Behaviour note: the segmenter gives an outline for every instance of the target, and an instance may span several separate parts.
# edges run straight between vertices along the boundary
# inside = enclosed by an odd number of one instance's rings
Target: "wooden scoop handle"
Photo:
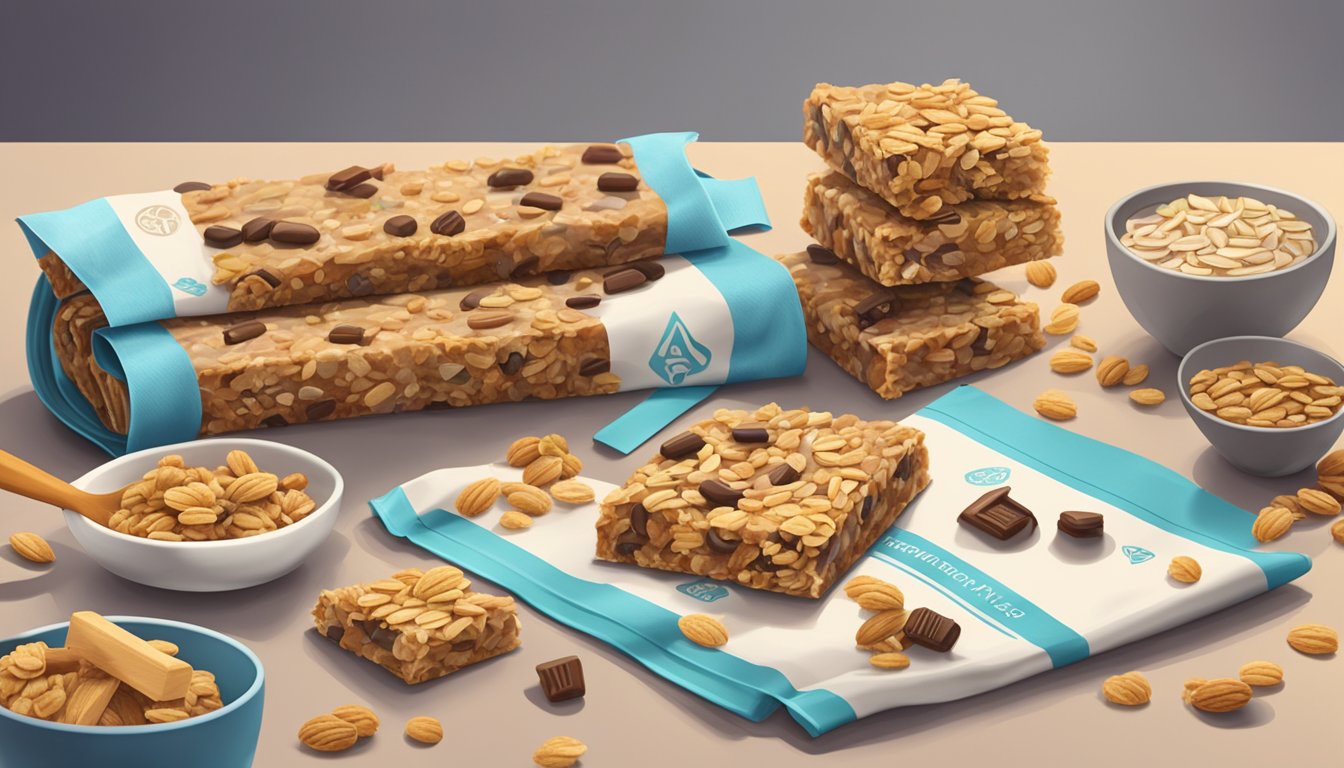
[[[66,482],[5,451],[0,450],[0,488],[29,498],[73,510],[103,525],[107,524],[111,511],[101,497],[78,489]]]

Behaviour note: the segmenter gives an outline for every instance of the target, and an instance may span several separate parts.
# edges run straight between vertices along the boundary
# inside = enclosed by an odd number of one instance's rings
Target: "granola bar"
[[[824,264],[805,252],[776,257],[791,271],[802,303],[810,342],[883,398],[892,399],[914,389],[943,383],[978,371],[994,369],[1039,351],[1044,345],[1037,304],[1020,301],[1016,295],[984,280],[969,278],[958,281],[888,288],[876,284],[816,245],[812,251]]]
[[[424,572],[409,568],[377,582],[321,591],[313,611],[317,631],[342,648],[382,666],[410,685],[435,679],[519,647],[519,625],[514,598],[471,591],[471,583],[458,568],[446,564]]]
[[[947,206],[959,204],[973,198],[1007,200],[1043,193],[1048,173],[1048,150],[1041,142],[1041,132],[1015,120],[1000,109],[994,99],[984,96],[957,80],[949,80],[940,85],[878,84],[850,88],[819,83],[804,103],[804,141],[836,169],[886,200],[904,215],[917,219],[938,218]]]
[[[927,452],[921,431],[890,421],[863,421],[856,416],[783,409],[772,403],[753,412],[723,409],[663,444],[659,453],[602,502],[597,529],[597,558],[731,581],[743,586],[818,599],[859,559],[929,481]]]
[[[969,201],[945,210],[950,214],[935,221],[920,221],[905,217],[876,195],[836,171],[810,176],[806,190],[802,228],[821,244],[877,282],[888,286],[953,280],[980,275],[1003,267],[1060,255],[1063,243],[1059,213],[1053,198],[1041,194],[1013,201]]]
[[[509,160],[478,158],[474,162],[452,161],[423,170],[399,171],[388,165],[323,173],[287,181],[236,180],[212,185],[191,182],[179,186],[184,207],[213,255],[213,283],[229,287],[229,312],[488,283],[552,270],[585,268],[655,258],[663,253],[667,229],[667,205],[643,180],[627,145],[552,146]],[[85,288],[55,252],[38,259],[58,298],[66,298]]]

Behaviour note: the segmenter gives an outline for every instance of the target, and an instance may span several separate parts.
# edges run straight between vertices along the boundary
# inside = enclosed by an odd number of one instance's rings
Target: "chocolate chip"
[[[606,294],[611,295],[630,290],[642,285],[648,281],[647,276],[638,269],[626,268],[604,278],[603,287]]]
[[[972,297],[976,295],[978,286],[980,281],[974,278],[964,278],[953,283],[953,289],[960,293]]]
[[[947,652],[954,646],[960,635],[960,627],[955,621],[921,606],[910,613],[903,630],[907,639],[937,652]]]
[[[265,325],[258,321],[253,320],[240,323],[223,330],[223,339],[225,344],[230,345],[237,344],[262,335],[266,330]]]
[[[514,168],[503,168],[492,173],[487,180],[488,186],[494,188],[509,188],[529,184],[533,181],[534,175],[531,170]]]
[[[812,118],[814,125],[814,132],[820,145],[825,148],[829,145],[829,138],[825,126],[823,113],[820,105],[817,105],[812,112]]]
[[[832,265],[837,264],[840,260],[833,251],[816,244],[807,245],[807,253],[812,262],[821,265]]]
[[[629,267],[637,270],[644,274],[649,281],[655,281],[662,278],[666,273],[666,269],[662,264],[657,261],[638,261],[630,264]]]
[[[715,479],[709,479],[700,483],[698,490],[703,497],[714,507],[724,506],[735,507],[737,503],[744,495],[743,491],[732,488],[722,481]]]
[[[989,353],[988,342],[989,344],[989,330],[986,328],[980,328],[977,336],[970,346],[973,355],[984,355]]]
[[[961,217],[957,212],[949,208],[945,207],[943,209],[929,218],[924,220],[929,224],[955,224],[960,223]],[[950,243],[943,246],[944,248],[951,246],[952,250],[956,248],[955,244]]]
[[[768,473],[767,478],[771,484],[776,486],[789,484],[798,480],[801,477],[799,471],[787,463],[782,462],[778,464]]]
[[[461,652],[474,649],[477,644],[477,640],[464,640],[452,644],[450,647],[455,652]]]
[[[770,442],[770,438],[768,430],[762,427],[734,427],[731,432],[733,440],[740,443],[766,443]]]
[[[307,407],[305,413],[306,417],[309,421],[324,419],[334,413],[337,405],[336,401],[332,399],[327,399],[313,403]]]
[[[242,241],[251,243],[263,241],[269,237],[271,231],[275,224],[275,220],[264,217],[256,217],[244,224],[242,228]]]
[[[866,519],[875,503],[875,496],[871,495],[866,495],[861,505],[860,518],[862,519]]]
[[[513,375],[518,373],[522,368],[525,362],[525,358],[520,352],[512,352],[499,366],[502,372],[507,375]]]
[[[251,275],[258,277],[267,283],[272,289],[280,286],[282,282],[281,278],[265,268],[254,271]]]
[[[487,296],[491,295],[494,291],[494,287],[489,287],[475,290],[467,294],[460,300],[459,305],[460,310],[465,311],[469,311],[478,308],[481,300]]]
[[[571,297],[566,300],[566,306],[572,309],[581,310],[596,307],[601,301],[601,297],[593,295],[580,295]]]
[[[540,262],[539,257],[530,254],[517,263],[511,271],[510,276],[527,276],[535,274]]]
[[[1006,541],[1029,527],[1036,527],[1037,521],[1033,513],[1025,506],[1009,497],[1010,486],[1002,486],[986,493],[961,512],[958,518],[958,522],[986,533],[1001,541]]]
[[[904,254],[904,258],[908,262],[916,264],[921,264],[922,255],[914,249],[907,249]]]
[[[261,425],[270,428],[287,426],[289,422],[280,414],[273,414],[261,420]]]
[[[203,235],[204,241],[208,246],[221,249],[230,248],[240,244],[243,240],[242,232],[236,228],[219,225],[213,225],[205,229]]]
[[[558,702],[583,697],[587,692],[581,663],[577,656],[568,656],[539,664],[535,667],[543,693],[549,702]]]
[[[621,556],[629,556],[642,547],[646,540],[637,535],[632,531],[627,531],[618,536],[614,549],[616,553]]]
[[[563,205],[563,199],[558,196],[547,193],[539,192],[529,192],[523,196],[519,203],[521,206],[537,208],[552,211],[560,210]]]
[[[491,258],[491,262],[496,275],[502,280],[509,278],[512,274],[515,267],[512,255],[506,252],[501,251],[494,254]]]
[[[399,632],[386,627],[378,627],[368,636],[371,642],[385,650],[391,651]]]
[[[591,145],[582,153],[581,160],[582,164],[612,164],[619,163],[624,157],[620,149],[613,145]]]
[[[347,278],[346,282],[346,286],[352,296],[357,297],[361,297],[369,295],[373,293],[375,289],[371,280],[365,275],[358,273],[354,273]]]
[[[1057,524],[1058,530],[1067,535],[1077,538],[1094,538],[1104,536],[1104,517],[1101,513],[1077,511],[1065,511],[1060,513]]]
[[[174,186],[173,191],[180,194],[196,191],[203,191],[211,189],[211,185],[207,183],[196,181],[187,181]]]
[[[459,234],[465,230],[466,224],[464,217],[457,211],[448,211],[435,219],[430,226],[430,231],[434,234],[444,236],[453,236]]]
[[[636,503],[630,510],[629,516],[631,524],[631,530],[637,535],[642,538],[648,539],[647,523],[648,521],[648,511],[642,504]]]
[[[276,221],[269,233],[269,239],[278,243],[294,245],[309,245],[317,242],[320,238],[320,233],[316,228],[304,223],[285,221]]]
[[[335,344],[350,344],[354,345],[361,344],[364,338],[365,329],[359,326],[342,324],[335,327],[328,333],[328,342]]]
[[[571,273],[566,270],[558,270],[547,273],[546,277],[548,282],[552,285],[562,285],[567,283],[571,277]]]
[[[328,178],[326,185],[326,189],[334,191],[345,191],[371,178],[372,174],[369,169],[356,165],[337,172]]]
[[[339,644],[345,633],[345,628],[337,623],[326,628],[324,635],[325,637],[335,643]]]
[[[582,363],[579,370],[580,376],[591,377],[610,371],[611,366],[609,360],[604,358],[593,358]]]
[[[663,457],[671,459],[678,459],[695,454],[705,445],[704,438],[693,432],[685,431],[663,442],[660,447],[660,453]]]
[[[706,535],[706,542],[710,549],[721,554],[729,554],[735,552],[739,542],[723,539],[716,529],[711,527]]]
[[[360,184],[343,191],[347,195],[358,198],[367,199],[377,194],[379,188],[375,185],[366,183]]]
[[[610,192],[631,192],[638,188],[640,179],[630,174],[615,172],[608,172],[600,175],[597,181],[597,187],[599,191]]]
[[[911,455],[907,452],[898,462],[894,470],[894,476],[901,480],[908,480],[912,474],[913,466]]]
[[[383,164],[379,164],[369,168],[369,170],[373,179],[380,181],[384,180],[385,170]]]
[[[885,166],[889,174],[894,177],[899,176],[899,171],[900,165],[908,159],[904,154],[895,154],[885,157],[884,162]]]
[[[407,237],[412,235],[418,230],[418,223],[414,217],[407,215],[398,215],[390,218],[385,221],[383,227],[384,232],[395,237]]]
[[[879,289],[870,294],[855,305],[854,310],[857,315],[875,322],[895,312],[899,307],[899,303],[893,292],[885,289]]]

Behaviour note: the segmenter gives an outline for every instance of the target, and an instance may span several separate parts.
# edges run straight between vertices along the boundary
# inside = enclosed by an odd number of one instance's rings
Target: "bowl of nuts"
[[[298,567],[330,534],[338,515],[343,489],[342,477],[329,463],[306,451],[266,440],[222,438],[189,442],[134,452],[110,461],[72,482],[76,488],[95,493],[122,492],[120,507],[103,526],[69,509],[63,511],[67,525],[82,548],[104,568],[122,577],[157,588],[202,592],[239,589],[271,581]]]
[[[1331,273],[1336,241],[1336,225],[1329,213],[1318,204],[1290,192],[1252,184],[1211,181],[1190,181],[1159,185],[1136,191],[1117,202],[1106,214],[1105,226],[1108,261],[1118,292],[1134,318],[1150,335],[1178,356],[1202,343],[1218,337],[1249,335],[1281,337],[1296,327],[1318,302]]]
[[[1288,339],[1259,336],[1240,336],[1209,341],[1192,349],[1181,361],[1177,374],[1182,404],[1215,450],[1239,469],[1258,476],[1275,477],[1290,474],[1309,467],[1327,453],[1344,432],[1341,403],[1344,392],[1344,366],[1330,356]]]

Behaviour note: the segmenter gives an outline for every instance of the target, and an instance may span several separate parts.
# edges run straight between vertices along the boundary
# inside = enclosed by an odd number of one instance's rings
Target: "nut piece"
[[[1123,674],[1109,677],[1103,683],[1102,692],[1106,699],[1115,704],[1123,706],[1139,706],[1150,702],[1152,692],[1150,684],[1142,674],[1136,671],[1131,671]]]
[[[1045,260],[1037,260],[1026,263],[1026,279],[1032,285],[1039,288],[1048,288],[1052,286],[1058,276],[1053,264]]]
[[[1302,510],[1299,501],[1295,495],[1280,495],[1273,498],[1267,506],[1272,507],[1283,507],[1289,509],[1295,520],[1303,520],[1306,516],[1306,512]]]
[[[455,500],[455,507],[458,513],[467,517],[474,517],[482,514],[493,506],[500,493],[500,482],[494,478],[483,478],[468,485]]]
[[[544,768],[570,768],[586,753],[587,747],[584,743],[572,737],[562,736],[548,739],[533,753],[533,760],[535,764]]]
[[[1070,340],[1070,345],[1085,352],[1094,353],[1098,350],[1098,346],[1095,340],[1090,337],[1082,335],[1075,335]]]
[[[1077,406],[1064,392],[1050,388],[1037,397],[1033,404],[1034,408],[1040,415],[1053,420],[1067,420],[1073,418],[1077,415]]]
[[[910,658],[903,653],[897,652],[886,652],[872,655],[869,659],[870,664],[874,667],[881,669],[893,670],[906,669],[910,664]]]
[[[1053,335],[1066,335],[1071,333],[1078,327],[1080,319],[1079,308],[1075,305],[1066,303],[1058,306],[1052,311],[1050,322],[1043,327],[1044,332]]]
[[[1111,355],[1103,358],[1097,365],[1096,376],[1097,380],[1102,387],[1110,387],[1120,385],[1129,371],[1129,362],[1124,358],[1119,356]]]
[[[1140,364],[1132,366],[1122,379],[1122,383],[1126,386],[1134,386],[1145,381],[1149,374],[1149,366],[1146,364]]]
[[[1225,420],[1258,428],[1293,428],[1309,425],[1331,418],[1339,411],[1344,391],[1330,378],[1309,372],[1299,366],[1283,365],[1270,361],[1254,363],[1244,360],[1235,364],[1197,373],[1188,383],[1191,400],[1199,407]],[[1330,483],[1344,481],[1344,477],[1321,476],[1318,468],[1318,480],[1325,489],[1332,492],[1344,489],[1344,485],[1332,489]]]
[[[678,619],[678,625],[683,634],[691,641],[706,647],[719,647],[725,645],[729,639],[727,629],[718,619],[702,614],[688,614]]]
[[[1248,684],[1240,680],[1231,678],[1219,678],[1206,681],[1188,691],[1188,702],[1197,709],[1212,713],[1221,713],[1233,711],[1244,707],[1253,697],[1252,689]]]
[[[595,497],[595,492],[592,487],[582,482],[574,480],[565,480],[556,483],[551,487],[550,491],[555,500],[569,504],[581,504],[593,501]]]
[[[514,510],[508,510],[501,515],[499,522],[500,526],[506,529],[513,530],[521,530],[529,528],[533,523],[533,517]]]
[[[879,612],[864,622],[856,632],[856,645],[863,647],[870,647],[903,631],[908,619],[910,612],[900,609],[890,609]]]
[[[1338,449],[1328,454],[1317,463],[1317,471],[1318,477],[1331,476],[1344,476],[1344,449]]]
[[[1250,686],[1265,687],[1274,686],[1283,682],[1284,676],[1284,670],[1278,665],[1270,661],[1256,660],[1243,665],[1238,672],[1240,680]]]
[[[1051,370],[1057,373],[1066,374],[1080,373],[1091,368],[1093,364],[1093,360],[1091,356],[1075,349],[1063,349],[1053,353],[1049,363]]]
[[[1327,516],[1335,516],[1341,513],[1341,504],[1337,499],[1324,490],[1304,488],[1297,491],[1296,498],[1298,504],[1302,510],[1318,515]]]
[[[1335,541],[1340,544],[1344,544],[1344,520],[1340,520],[1331,525],[1331,534]]]
[[[302,744],[314,750],[324,752],[339,752],[351,747],[358,741],[358,732],[356,726],[331,714],[324,714],[310,719],[301,726],[298,732],[298,737]]]
[[[1206,678],[1190,678],[1184,682],[1183,688],[1182,699],[1184,702],[1189,703],[1191,699],[1191,696],[1196,689],[1208,682]]]
[[[900,589],[894,585],[871,576],[858,576],[845,583],[844,590],[846,595],[866,610],[875,611],[902,610],[904,606],[904,596]]]
[[[505,489],[506,501],[517,510],[529,515],[538,516],[548,513],[552,508],[552,499],[545,491],[535,486],[523,483],[524,484],[511,484]]]
[[[515,467],[525,467],[541,456],[539,448],[540,438],[533,436],[527,436],[516,440],[508,447],[505,458],[508,464]]]
[[[1199,581],[1202,575],[1202,568],[1194,559],[1187,556],[1177,556],[1172,559],[1168,568],[1168,574],[1173,580],[1183,583],[1191,584]]]
[[[1294,517],[1291,511],[1285,507],[1266,507],[1261,510],[1252,526],[1252,535],[1261,543],[1273,541],[1288,533],[1294,522]]]
[[[30,532],[19,532],[12,534],[9,538],[9,543],[12,549],[21,557],[31,562],[41,564],[52,563],[56,559],[54,551],[48,542],[38,534]]]
[[[418,716],[410,719],[406,724],[405,733],[408,738],[418,742],[431,745],[439,743],[443,737],[443,729],[441,723],[435,718],[427,716]]]
[[[552,455],[543,455],[528,464],[523,470],[523,482],[538,487],[547,485],[559,479],[564,468],[564,462],[560,456]]]
[[[1061,296],[1061,301],[1067,304],[1079,305],[1095,297],[1099,294],[1100,287],[1098,282],[1093,280],[1085,280],[1074,284],[1066,289]]]
[[[1155,406],[1165,402],[1165,394],[1160,389],[1152,388],[1142,388],[1131,391],[1129,396],[1132,401],[1140,405],[1149,406]]]
[[[378,717],[371,709],[358,705],[344,705],[336,708],[332,711],[332,715],[354,726],[360,738],[366,738],[374,735],[380,724]]]
[[[1287,638],[1289,645],[1300,652],[1313,655],[1334,654],[1338,649],[1338,633],[1333,628],[1319,624],[1307,624],[1295,627],[1289,631]]]

